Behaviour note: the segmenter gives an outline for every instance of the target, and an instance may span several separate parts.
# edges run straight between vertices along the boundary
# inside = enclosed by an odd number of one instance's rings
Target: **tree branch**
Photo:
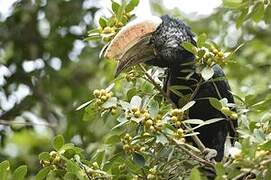
[[[51,128],[55,128],[56,126],[55,124],[43,123],[26,122],[23,122],[13,121],[0,119],[0,125],[12,126],[13,125],[19,125],[34,126],[46,126]]]
[[[168,101],[172,106],[173,108],[177,108],[176,104],[173,102],[163,90],[148,73],[146,69],[144,68],[142,64],[139,64],[139,66],[143,72],[144,72],[148,79],[155,87],[164,97],[164,98],[168,100]],[[204,145],[198,137],[197,135],[193,135],[192,138],[193,140],[201,151],[204,151],[205,150],[205,146]],[[200,86],[200,82],[203,80],[201,78],[201,80],[198,84],[190,99],[193,99]],[[191,127],[186,126],[186,127],[188,130],[193,132],[193,129],[192,131]]]

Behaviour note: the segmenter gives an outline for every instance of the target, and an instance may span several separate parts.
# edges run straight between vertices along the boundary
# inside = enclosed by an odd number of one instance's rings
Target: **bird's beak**
[[[104,55],[107,58],[111,59],[115,59],[119,61],[117,66],[116,77],[124,70],[134,65],[153,59],[155,55],[154,49],[150,43],[150,39],[152,34],[162,22],[161,18],[153,16],[145,19],[137,19],[129,23],[121,29],[110,43],[107,48]]]

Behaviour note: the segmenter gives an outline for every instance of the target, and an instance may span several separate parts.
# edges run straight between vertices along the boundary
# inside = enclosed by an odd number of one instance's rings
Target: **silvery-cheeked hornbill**
[[[170,17],[166,15],[161,17],[152,17],[141,20],[135,20],[129,23],[118,32],[105,51],[105,57],[118,59],[117,76],[121,71],[139,63],[145,63],[151,65],[167,68],[167,76],[164,87],[169,97],[177,106],[182,99],[177,95],[171,91],[169,87],[175,85],[187,86],[194,90],[195,90],[195,84],[201,79],[201,75],[195,72],[196,67],[194,55],[186,50],[181,46],[183,42],[189,42],[196,45],[193,35],[189,27],[184,24],[181,20]],[[228,119],[219,111],[214,108],[209,102],[208,97],[213,97],[219,99],[226,98],[230,104],[234,102],[228,82],[223,78],[219,81],[211,81],[203,83],[199,88],[193,98],[196,102],[189,110],[188,116],[192,119],[197,119],[208,120],[214,118],[225,118],[225,119],[202,127],[197,130],[200,134],[198,136],[204,145],[208,148],[217,150],[217,154],[214,160],[221,161],[224,155],[225,145],[229,141],[227,136],[233,137],[235,133],[236,121],[232,121]],[[223,71],[218,64],[213,66],[214,72],[213,78],[224,77]],[[184,95],[191,93],[189,90],[179,90]],[[195,73],[189,78],[186,78],[191,71]]]

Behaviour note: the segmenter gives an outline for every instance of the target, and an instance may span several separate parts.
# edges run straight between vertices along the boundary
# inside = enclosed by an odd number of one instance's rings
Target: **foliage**
[[[3,53],[1,63],[10,70],[15,64],[16,68],[10,76],[5,76],[5,83],[0,90],[9,97],[21,83],[30,88],[31,93],[8,110],[3,109],[0,115],[6,124],[1,130],[1,143],[5,150],[1,152],[0,175],[1,179],[25,179],[23,178],[50,179],[165,179],[181,177],[189,177],[194,180],[205,179],[207,174],[202,167],[206,166],[216,173],[216,179],[227,179],[248,178],[269,179],[271,172],[270,136],[271,124],[270,64],[271,52],[270,45],[270,1],[224,0],[223,7],[213,15],[196,21],[187,20],[197,35],[197,48],[185,42],[182,46],[197,56],[198,71],[204,79],[200,82],[220,80],[212,78],[212,66],[216,64],[222,65],[233,88],[236,104],[230,104],[224,99],[209,98],[210,103],[227,116],[238,120],[238,140],[230,151],[231,156],[218,163],[206,160],[200,149],[186,143],[184,137],[196,137],[197,133],[193,132],[196,128],[221,120],[216,118],[205,122],[199,119],[188,119],[185,114],[194,103],[190,97],[185,97],[180,109],[176,109],[164,95],[160,87],[163,79],[163,70],[155,67],[138,66],[114,79],[114,63],[110,61],[97,61],[98,52],[101,48],[100,42],[107,43],[133,17],[132,10],[138,5],[138,0],[132,0],[122,4],[112,1],[112,17],[102,17],[98,20],[99,26],[96,30],[93,21],[84,21],[81,17],[89,16],[93,18],[97,10],[95,6],[83,9],[83,1],[48,1],[45,5],[40,2],[30,6],[31,1],[19,2],[13,14],[1,24],[1,31],[5,32],[6,37],[1,37]],[[81,23],[86,29],[94,29],[89,31],[86,40],[90,41],[79,56],[74,59],[69,55],[74,47],[74,43],[82,39],[82,34],[72,33],[72,27]],[[235,44],[229,46],[226,42],[232,34],[224,31],[234,23],[239,29],[240,34]],[[38,62],[39,57],[45,63],[44,67],[28,72],[22,67],[25,62]],[[35,27],[44,19],[49,21],[51,30],[45,37]],[[169,13],[180,16],[179,12],[165,10],[158,1],[152,1],[152,6],[162,14]],[[53,58],[58,58],[63,63],[59,70],[54,69],[50,64]],[[47,121],[36,121],[25,114],[26,110]],[[17,156],[7,153],[9,146],[17,148]],[[188,87],[170,87],[177,95],[181,95],[178,90]],[[49,126],[43,134],[39,127]],[[54,137],[50,146],[49,139],[59,133],[64,134]],[[224,18],[228,18],[224,23],[220,20]],[[45,18],[41,17],[43,11]],[[22,33],[21,38],[17,32]],[[232,111],[233,106],[237,112]]]

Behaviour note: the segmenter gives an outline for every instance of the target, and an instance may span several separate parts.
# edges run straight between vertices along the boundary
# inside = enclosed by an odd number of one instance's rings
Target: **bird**
[[[116,76],[125,70],[140,63],[144,63],[148,65],[157,66],[166,69],[166,77],[163,88],[167,95],[178,108],[183,100],[181,96],[177,95],[170,87],[175,86],[186,86],[190,88],[178,90],[184,96],[191,94],[191,90],[194,91],[198,88],[196,92],[192,97],[195,103],[189,110],[188,115],[189,119],[200,119],[206,121],[215,118],[223,118],[223,120],[206,125],[194,130],[200,134],[197,135],[206,148],[215,150],[214,160],[221,161],[226,153],[225,148],[229,138],[233,139],[236,135],[237,121],[229,119],[222,113],[211,105],[208,98],[215,98],[219,99],[226,98],[229,103],[234,103],[234,99],[228,82],[222,69],[219,65],[212,66],[214,73],[212,79],[201,84],[197,88],[195,85],[202,77],[196,71],[195,55],[182,47],[182,43],[187,42],[196,46],[195,36],[190,27],[185,24],[182,20],[166,15],[161,17],[155,16],[148,17],[141,19],[136,19],[129,23],[120,30],[109,44],[103,56],[110,59],[116,59],[119,61],[116,72]],[[216,81],[211,81],[216,78],[222,78],[222,80]],[[231,140],[230,144],[234,143]],[[188,141],[192,141],[190,138]]]

